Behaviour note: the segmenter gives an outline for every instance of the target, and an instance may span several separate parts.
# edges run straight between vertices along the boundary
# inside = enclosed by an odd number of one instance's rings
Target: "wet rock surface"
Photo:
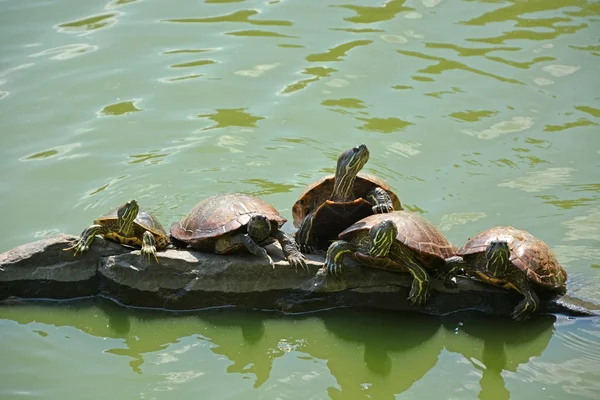
[[[0,255],[0,300],[20,298],[47,299],[72,299],[99,295],[128,306],[158,308],[177,310],[193,310],[212,307],[233,306],[293,312],[307,312],[339,307],[355,307],[413,311],[439,315],[465,310],[476,310],[491,315],[508,316],[521,298],[518,294],[458,276],[455,288],[449,288],[439,281],[432,281],[433,294],[425,306],[412,306],[407,299],[412,279],[410,275],[362,267],[350,264],[339,277],[328,276],[321,271],[323,259],[322,255],[309,255],[308,271],[294,270],[283,258],[281,250],[275,244],[267,247],[275,263],[275,270],[260,258],[246,254],[225,256],[175,249],[158,252],[159,262],[142,258],[140,252],[97,237],[88,252],[74,256],[72,251],[63,251],[77,238],[71,235],[59,234],[48,238],[19,246]],[[600,305],[565,295],[542,294],[540,313],[560,313],[575,316],[600,315]]]

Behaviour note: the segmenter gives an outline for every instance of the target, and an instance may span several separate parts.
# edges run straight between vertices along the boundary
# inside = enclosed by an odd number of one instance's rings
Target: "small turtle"
[[[420,215],[406,211],[394,211],[386,214],[374,214],[357,222],[339,234],[339,240],[331,244],[327,252],[324,268],[330,273],[335,274],[341,273],[343,265],[343,258],[347,253],[364,265],[388,270],[407,271],[411,273],[414,278],[408,298],[413,304],[425,304],[430,294],[429,286],[430,280],[427,269],[437,270],[444,267],[444,260],[456,254],[456,249],[434,225]]]
[[[440,277],[448,277],[454,275],[461,269],[468,275],[479,279],[492,285],[515,290],[525,297],[513,310],[512,317],[517,320],[526,320],[538,308],[539,300],[535,290],[544,290],[565,293],[566,287],[567,273],[560,265],[549,247],[545,243],[528,232],[510,227],[498,226],[480,233],[468,241],[462,248],[458,250],[457,255],[446,260],[447,266],[440,273]]]
[[[362,144],[344,152],[339,156],[335,175],[326,176],[310,184],[293,206],[292,211],[295,226],[299,228],[295,237],[302,251],[308,253],[318,249],[325,250],[340,232],[357,221],[372,214],[388,213],[394,210],[402,210],[401,202],[393,191],[381,180],[373,176],[358,173],[369,159],[369,152],[366,145]]]
[[[73,245],[63,250],[70,250],[75,249],[74,255],[87,250],[93,241],[96,235],[101,235],[105,239],[112,240],[123,245],[137,247],[141,247],[141,255],[153,256],[158,261],[156,254],[156,250],[164,249],[168,247],[170,243],[167,233],[163,227],[154,216],[140,209],[136,200],[131,200],[118,208],[95,220],[93,225],[85,229]]]
[[[214,195],[199,202],[193,208],[181,221],[174,223],[171,227],[170,232],[174,245],[179,246],[189,245],[194,248],[204,252],[210,252],[220,254],[227,254],[246,250],[255,255],[264,258],[270,265],[274,266],[274,262],[263,247],[277,240],[280,244],[286,258],[293,267],[307,269],[306,259],[299,250],[295,240],[279,229],[286,221],[272,205],[258,198],[246,194],[236,193]]]

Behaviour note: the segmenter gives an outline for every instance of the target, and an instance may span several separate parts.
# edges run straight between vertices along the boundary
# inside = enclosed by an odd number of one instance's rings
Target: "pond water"
[[[548,243],[569,274],[568,289],[573,296],[600,302],[600,84],[600,2],[576,0],[281,1],[219,0],[165,2],[156,0],[84,1],[0,1],[0,88],[1,220],[0,251],[58,232],[78,233],[104,212],[134,197],[168,226],[201,199],[215,193],[242,191],[265,198],[291,220],[291,206],[306,185],[334,169],[339,152],[364,142],[372,155],[364,171],[381,176],[399,195],[407,209],[423,214],[459,245],[479,231],[499,224],[524,228]],[[2,305],[0,309],[0,398],[86,399],[257,398],[324,399],[387,398],[502,399],[515,398],[600,399],[600,320],[542,316],[522,324],[467,313],[442,317],[357,310],[338,310],[299,316],[226,309],[180,315],[124,309],[104,300],[61,304]]]

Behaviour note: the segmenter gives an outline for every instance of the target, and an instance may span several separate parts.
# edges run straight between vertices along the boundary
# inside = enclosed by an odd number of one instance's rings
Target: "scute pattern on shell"
[[[511,253],[510,261],[521,270],[525,272],[530,280],[548,288],[558,288],[565,285],[567,278],[567,272],[561,267],[552,251],[546,243],[532,235],[529,232],[511,227],[498,226],[487,230],[468,240],[466,244],[458,251],[458,255],[467,255],[485,252],[488,242],[492,239],[498,237],[503,237],[507,239]]]
[[[429,221],[420,215],[406,211],[394,211],[390,213],[372,215],[357,222],[339,234],[339,238],[345,240],[349,240],[352,235],[360,231],[365,231],[382,221],[387,220],[392,220],[396,225],[398,232],[396,239],[409,247],[426,255],[433,256],[443,259],[456,255],[456,247]]]
[[[299,227],[305,217],[328,199],[332,193],[334,185],[334,175],[328,175],[314,182],[306,188],[292,208],[293,222],[295,227]],[[385,182],[374,176],[363,173],[358,173],[354,186],[354,192],[357,198],[361,197],[365,197],[370,190],[378,186],[387,191],[391,198],[395,209],[401,210],[401,203],[397,196]]]
[[[250,195],[239,193],[228,193],[215,195],[205,199],[196,204],[188,214],[180,221],[171,226],[171,234],[174,238],[182,241],[193,240],[211,239],[234,231],[247,224],[252,215],[261,214],[281,227],[287,220],[281,216],[275,208],[265,201]]]
[[[162,225],[155,217],[148,213],[140,209],[133,223],[144,230],[148,230],[156,235],[163,236],[167,236],[166,230]],[[117,213],[118,209],[114,209],[94,221],[95,224],[105,225],[108,223],[112,225],[118,226],[118,220]]]

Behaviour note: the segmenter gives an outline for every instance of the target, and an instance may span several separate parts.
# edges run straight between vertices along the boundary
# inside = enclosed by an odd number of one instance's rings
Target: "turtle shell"
[[[273,206],[261,199],[243,193],[232,193],[228,194],[218,194],[205,199],[196,204],[188,214],[181,220],[173,224],[170,229],[171,237],[179,241],[186,243],[195,248],[202,250],[214,250],[214,244],[220,236],[241,230],[245,230],[247,224],[253,215],[265,215],[271,222],[273,227],[277,229],[283,225],[287,220],[281,216]]]
[[[544,287],[551,289],[559,289],[565,286],[567,278],[567,273],[559,264],[554,254],[547,244],[526,231],[504,226],[499,226],[487,230],[468,240],[466,244],[458,250],[458,255],[465,256],[484,254],[489,240],[501,236],[507,240],[511,253],[510,260],[512,264],[527,274],[528,279]],[[487,281],[498,286],[504,286],[504,281],[488,277]]]
[[[140,238],[145,230],[152,232],[155,236],[168,237],[165,229],[157,219],[152,215],[140,209],[134,221],[134,229],[137,237],[137,232],[141,231]],[[118,220],[117,213],[118,209],[115,209],[95,220],[94,223],[108,227],[118,226]]]
[[[419,258],[427,265],[434,263],[440,265],[442,261],[449,257],[456,255],[456,246],[449,242],[442,232],[429,221],[418,214],[402,210],[381,214],[374,214],[363,219],[355,223],[339,234],[339,238],[343,240],[349,240],[358,233],[367,231],[377,224],[385,220],[391,220],[395,223],[398,232],[396,238],[397,241],[407,246],[418,254]]]
[[[354,185],[355,202],[337,203],[332,201],[328,201],[333,191],[335,175],[326,176],[314,182],[308,186],[292,207],[293,221],[295,227],[299,227],[306,216],[318,208],[318,220],[338,218],[352,214],[355,214],[350,223],[340,222],[343,226],[340,230],[346,228],[351,224],[364,217],[372,214],[372,206],[368,201],[364,200],[368,192],[376,187],[380,187],[385,190],[391,197],[395,210],[402,210],[401,202],[397,196],[385,182],[374,176],[363,173],[359,173],[356,178]]]

